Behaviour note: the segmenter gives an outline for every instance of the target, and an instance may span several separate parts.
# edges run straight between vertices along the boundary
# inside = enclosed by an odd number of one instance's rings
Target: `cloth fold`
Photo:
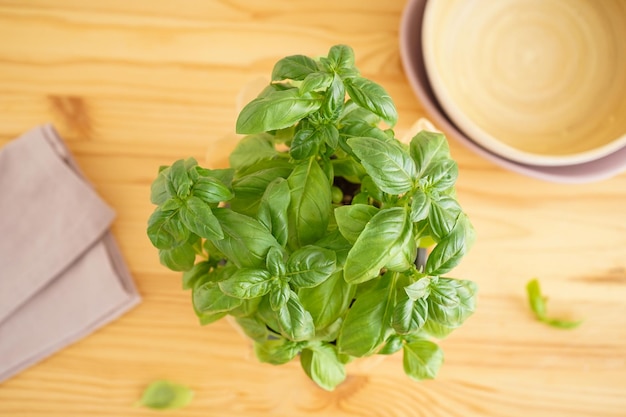
[[[0,149],[0,382],[85,336],[124,313],[141,300],[109,228],[114,218],[114,211],[105,204],[92,187],[88,184],[64,143],[51,125],[44,125],[31,130]]]

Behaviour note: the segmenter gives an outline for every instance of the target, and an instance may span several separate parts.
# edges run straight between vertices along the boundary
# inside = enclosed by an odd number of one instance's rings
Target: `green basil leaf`
[[[459,226],[454,228],[449,235],[439,241],[430,254],[425,266],[425,274],[436,276],[442,275],[452,270],[460,261],[467,251],[466,238],[467,232],[463,226]]]
[[[405,373],[414,380],[434,379],[443,363],[443,352],[439,346],[431,341],[423,340],[416,340],[404,345],[403,352],[403,364]]]
[[[264,297],[256,297],[258,298],[246,299],[242,300],[242,304],[238,307],[228,312],[228,314],[236,318],[248,318],[256,316],[261,302]]]
[[[225,317],[230,313],[228,312],[220,312],[216,313],[206,312],[197,312],[196,314],[199,320],[200,325],[204,326],[215,322]]]
[[[273,309],[272,311],[270,297],[271,296],[267,295],[260,298],[260,301],[257,307],[257,315],[266,325],[270,333],[278,337],[280,336],[280,327],[278,323],[277,317],[277,313]]]
[[[291,291],[290,296],[287,302],[281,309],[276,312],[276,319],[281,332],[287,338],[294,341],[301,341],[311,339],[315,334],[315,327],[310,313],[304,309],[298,298],[297,294]]]
[[[203,280],[208,276],[211,268],[211,264],[206,261],[196,263],[190,270],[184,272],[182,281],[183,289],[192,289],[196,282]]]
[[[257,342],[261,342],[267,339],[269,333],[265,324],[256,317],[236,317],[236,321],[246,335],[251,339]]]
[[[583,320],[574,321],[558,319],[550,318],[545,319],[541,321],[550,326],[555,328],[567,330],[577,328],[582,324]]]
[[[369,175],[365,175],[361,180],[361,192],[365,193],[375,200],[380,202],[384,199],[382,190],[379,189],[379,188],[373,180]]]
[[[150,199],[153,204],[160,205],[164,203],[170,198],[174,197],[175,193],[171,192],[174,190],[170,187],[168,175],[170,169],[166,167],[166,169],[160,172],[152,183],[151,186],[151,192]]]
[[[341,116],[341,126],[355,122],[362,123],[374,127],[379,125],[382,119],[378,116],[370,111],[359,106],[352,100],[348,100],[345,104]],[[357,134],[358,135],[351,135],[359,137],[364,136],[368,137],[371,135]]]
[[[193,169],[198,173],[199,177],[209,177],[216,180],[220,182],[228,188],[232,186],[232,183],[235,171],[233,168],[221,169],[208,169],[197,166]]]
[[[302,82],[298,87],[300,94],[313,92],[314,91],[318,92],[326,90],[330,86],[333,81],[333,76],[329,73],[319,71],[321,72],[314,72],[307,75]]]
[[[392,127],[396,124],[398,117],[397,111],[392,99],[382,86],[372,81],[361,77],[356,77],[344,80],[346,89],[351,99],[358,105],[366,109],[379,116]]]
[[[183,201],[179,198],[178,197],[174,197],[172,198],[171,198],[166,201],[159,207],[161,211],[165,212],[172,211],[176,211],[180,209],[183,205]]]
[[[433,236],[439,241],[450,234],[452,230],[456,225],[462,210],[458,202],[454,198],[444,195],[436,199],[431,199],[430,208],[428,214],[428,218]]]
[[[235,178],[232,183],[235,183],[247,177],[253,176],[251,177],[265,176],[268,171],[277,174],[271,180],[275,179],[279,177],[286,178],[293,169],[292,163],[285,158],[278,158],[280,159],[261,160],[245,168],[235,172]]]
[[[347,282],[354,284],[365,282],[378,276],[381,270],[392,258],[394,254],[389,252],[388,248],[399,247],[406,242],[406,231],[411,225],[406,211],[400,206],[382,210],[371,218],[349,252],[344,267],[344,276]]]
[[[180,218],[186,227],[194,233],[204,238],[211,239],[222,239],[224,236],[220,224],[212,212],[210,206],[199,198],[194,196],[187,198],[184,205],[180,211]]]
[[[297,250],[291,254],[287,262],[287,271],[286,276],[295,287],[300,288],[309,288],[314,287],[320,284],[330,277],[336,271],[336,256],[333,251],[310,245]]]
[[[347,312],[354,295],[356,287],[346,282],[343,278],[343,273],[340,271],[334,274],[328,279],[316,286],[311,288],[303,288],[298,291],[298,295],[302,305],[312,316],[316,329],[323,329],[330,325]]]
[[[186,386],[165,380],[156,380],[149,384],[145,389],[141,398],[136,405],[158,410],[169,410],[178,409],[186,406],[192,401],[194,394],[192,390]]]
[[[342,326],[343,320],[342,318],[339,318],[333,322],[329,325],[323,328],[316,328],[315,338],[313,340],[317,341],[333,343],[335,342],[339,334],[340,330]]]
[[[298,130],[295,134],[290,147],[290,156],[296,160],[303,160],[309,158],[318,153],[319,147],[322,143],[324,139],[319,128],[309,127]]]
[[[186,271],[191,269],[194,265],[196,254],[192,244],[186,243],[169,249],[159,249],[159,256],[161,264],[174,271]]]
[[[476,306],[476,294],[477,288],[475,283],[471,281],[446,278],[441,277],[431,281],[430,288],[430,294],[427,299],[430,319],[442,325],[449,327],[459,327],[468,317],[474,313]]]
[[[254,347],[256,355],[260,362],[269,363],[275,365],[281,365],[289,362],[296,357],[301,350],[301,348],[299,344],[292,341],[283,339],[282,338],[277,340],[272,339],[261,342],[255,342]]]
[[[333,229],[335,230],[328,231],[323,238],[315,242],[315,246],[318,246],[327,249],[332,250],[336,255],[338,268],[342,268],[347,258],[347,255],[352,246],[341,234],[338,229]]]
[[[331,79],[331,83],[324,97],[321,107],[321,112],[328,121],[334,123],[340,118],[343,110],[345,98],[345,88],[342,80],[340,76],[336,75]],[[337,136],[338,138],[338,131]]]
[[[287,179],[291,193],[291,199],[288,211],[288,217],[289,237],[288,241],[290,249],[295,249],[313,243],[324,235],[328,226],[331,207],[331,189],[326,176],[315,159],[311,159],[298,165]]]
[[[283,255],[283,251],[276,247],[271,247],[268,252],[266,260],[266,265],[267,269],[273,277],[284,277],[286,273],[286,267]]]
[[[159,249],[170,249],[185,243],[189,239],[190,233],[189,229],[180,221],[179,211],[163,211],[158,207],[149,218],[147,232],[149,239],[154,246]]]
[[[551,318],[547,318],[546,297],[542,296],[540,285],[538,279],[534,279],[529,281],[526,287],[529,303],[532,310],[538,320],[552,327],[560,329],[573,329],[582,324],[583,320],[579,320],[575,321]]]
[[[185,198],[189,195],[191,188],[192,184],[192,180],[190,179],[185,166],[185,161],[181,160],[177,160],[170,168],[169,173],[169,178],[174,190],[175,190],[178,197]]]
[[[416,175],[416,168],[414,163],[410,156],[394,143],[381,141],[377,139],[364,137],[356,138],[357,137],[348,139],[348,144],[359,158],[367,173],[381,190],[390,194],[398,195],[409,191],[413,188]]]
[[[355,67],[355,58],[353,49],[347,45],[335,45],[331,47],[327,56],[327,62],[331,70],[343,76],[354,76],[359,74]]]
[[[434,188],[441,192],[451,189],[455,184],[458,177],[458,165],[453,159],[444,159],[433,163],[424,174],[424,178],[426,178],[429,184]]]
[[[302,55],[292,55],[281,59],[275,64],[272,73],[272,81],[294,80],[299,81],[303,80],[310,74],[317,72],[319,69],[317,63],[309,57]]]
[[[342,177],[351,182],[356,182],[365,175],[365,171],[362,166],[356,161],[350,157],[349,158],[333,159],[331,162],[333,166],[335,177]]]
[[[327,391],[331,391],[335,389],[337,385],[344,381],[346,377],[346,372],[343,363],[339,360],[336,348],[328,344],[319,344],[303,350],[300,357],[301,365],[306,374],[319,386]]]
[[[442,339],[448,336],[456,327],[452,327],[443,325],[436,322],[430,319],[428,319],[423,327],[423,331],[432,336],[436,338]]]
[[[289,299],[291,292],[291,288],[287,282],[279,279],[278,280],[274,279],[270,288],[269,298],[272,311],[277,311],[284,307]]]
[[[216,204],[230,200],[233,196],[232,192],[222,182],[215,178],[209,177],[199,177],[194,183],[192,187],[191,194],[202,201],[208,204]]]
[[[336,126],[332,124],[324,124],[320,126],[320,133],[322,137],[324,142],[333,152],[338,147],[339,141],[339,132]],[[334,163],[330,166],[334,167]]]
[[[410,299],[416,300],[430,296],[430,291],[431,277],[424,277],[411,284],[405,287],[404,290]]]
[[[337,207],[334,212],[338,227],[340,232],[346,240],[352,244],[354,244],[373,216],[379,212],[379,209],[373,206],[362,204],[354,204],[350,205]]]
[[[526,287],[530,307],[533,312],[538,319],[542,320],[547,317],[546,298],[542,294],[539,281],[536,279],[532,279],[534,280],[529,281]]]
[[[192,301],[194,309],[197,313],[214,313],[227,312],[241,305],[242,300],[228,295],[222,291],[217,283],[213,282],[204,282],[194,287],[192,293]]]
[[[402,336],[396,335],[392,335],[386,340],[385,344],[378,353],[382,355],[391,355],[399,351],[403,346],[404,340]]]
[[[276,239],[281,246],[285,246],[288,238],[288,210],[291,198],[290,190],[287,181],[283,178],[277,178],[268,185],[264,193],[259,206],[257,217],[261,223],[265,226]]]
[[[205,278],[206,282],[207,281],[218,283],[226,280],[230,278],[238,269],[235,265],[229,264],[223,266],[219,265],[213,268],[211,272]]]
[[[225,208],[218,208],[213,210],[213,214],[218,220],[222,227],[224,239],[212,241],[217,249],[225,255],[232,263],[241,268],[245,267],[252,268],[261,268],[265,266],[265,261],[268,250],[272,247],[281,247],[276,240],[263,225],[254,219]]]
[[[253,165],[260,161],[274,158],[278,153],[274,145],[272,136],[267,133],[260,133],[243,137],[229,156],[229,160],[230,166],[236,170],[241,170]]]
[[[430,210],[431,202],[430,198],[420,189],[416,189],[412,197],[411,206],[411,221],[415,223],[423,220],[427,218],[429,214]]]
[[[383,130],[374,125],[374,126],[361,119],[344,121],[340,130],[340,136],[344,137],[346,140],[353,137],[365,137],[374,138],[383,141],[390,140]]]
[[[391,328],[391,321],[394,309],[395,285],[391,278],[392,274],[385,274],[377,283],[375,287],[357,297],[347,314],[338,338],[337,343],[340,352],[346,354],[357,357],[362,357],[372,354],[386,339]]]
[[[450,150],[445,136],[440,133],[425,131],[421,131],[410,141],[410,153],[416,164],[418,176],[420,177],[435,163],[442,160],[450,158]]]
[[[402,335],[414,333],[423,327],[428,317],[428,304],[426,299],[422,298],[415,300],[410,298],[405,294],[400,296],[394,309],[392,321],[392,326],[397,333]]]
[[[266,160],[259,162],[239,173],[239,177],[233,181],[233,189],[236,196],[229,203],[230,207],[235,211],[250,216],[256,216],[258,211],[261,200],[269,184],[280,178],[287,178],[291,173],[293,169],[292,165],[288,161],[276,160]]]
[[[407,213],[407,219],[402,234],[396,242],[396,243],[388,248],[389,257],[384,266],[387,270],[402,272],[406,271],[414,267],[414,263],[417,256],[417,242],[414,235],[413,226],[410,220],[409,213]]]
[[[219,282],[220,289],[227,295],[241,299],[250,299],[262,296],[269,292],[272,278],[269,272],[263,269],[241,268],[235,272],[229,279]]]
[[[240,134],[249,134],[260,133],[289,127],[319,109],[321,105],[321,100],[308,93],[300,95],[297,88],[285,90],[275,90],[270,92],[266,95],[255,99],[249,103],[241,110],[236,123],[236,132]]]

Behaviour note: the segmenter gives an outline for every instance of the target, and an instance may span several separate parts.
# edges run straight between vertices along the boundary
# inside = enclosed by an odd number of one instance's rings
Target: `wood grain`
[[[453,275],[477,281],[480,285],[479,310],[467,325],[442,342],[447,358],[438,380],[416,384],[403,375],[401,356],[392,356],[377,364],[352,370],[349,379],[333,393],[322,392],[307,379],[296,362],[280,367],[257,363],[247,342],[225,320],[204,328],[198,325],[187,294],[180,289],[180,276],[162,267],[144,232],[151,208],[148,188],[159,166],[190,155],[210,165],[224,165],[236,116],[237,95],[250,80],[268,75],[275,60],[290,53],[323,54],[335,42],[353,45],[363,74],[384,85],[396,101],[400,114],[399,135],[424,113],[402,71],[398,45],[398,27],[404,0],[292,1],[150,1],[0,0],[0,146],[39,123],[53,121],[98,192],[118,212],[113,231],[144,299],[141,305],[115,322],[0,385],[0,416],[148,416],[153,412],[133,407],[143,388],[155,378],[166,378],[190,385],[197,393],[190,407],[167,414],[174,416],[433,416],[438,417],[507,416],[626,416],[626,174],[594,184],[564,185],[546,183],[502,170],[452,141],[452,151],[460,166],[459,198],[477,228],[478,242]],[[555,315],[586,319],[579,329],[567,332],[547,328],[534,321],[526,305],[524,286],[531,277],[538,277],[550,298],[548,308]]]

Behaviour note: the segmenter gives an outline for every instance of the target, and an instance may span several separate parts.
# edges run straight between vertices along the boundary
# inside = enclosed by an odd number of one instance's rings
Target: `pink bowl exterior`
[[[400,33],[400,49],[402,61],[406,75],[416,95],[433,121],[456,140],[479,155],[504,168],[531,177],[543,180],[562,183],[585,183],[606,179],[626,170],[626,147],[621,148],[611,154],[593,161],[572,165],[548,167],[518,163],[499,156],[482,147],[465,135],[447,116],[439,104],[430,86],[424,63],[422,47],[422,21],[427,0],[409,0],[404,10],[401,22]]]

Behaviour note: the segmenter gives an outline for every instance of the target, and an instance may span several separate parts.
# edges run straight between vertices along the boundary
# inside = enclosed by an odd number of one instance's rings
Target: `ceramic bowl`
[[[503,167],[526,175],[550,181],[575,183],[594,181],[610,177],[626,169],[626,144],[620,136],[601,145],[596,145],[589,149],[555,155],[538,153],[534,151],[520,150],[521,154],[530,154],[531,159],[524,159],[509,154],[505,156],[497,149],[493,149],[490,143],[473,138],[456,119],[452,120],[440,102],[429,80],[423,52],[423,41],[422,34],[424,13],[427,5],[426,0],[410,0],[403,13],[400,31],[400,44],[402,60],[406,74],[414,91],[432,120],[449,135],[477,153]],[[625,113],[623,117],[615,118],[615,124],[623,123],[626,118]],[[499,134],[497,143],[512,147],[510,143],[501,140]],[[594,102],[594,106],[603,106],[601,98]],[[556,163],[550,162],[552,158],[565,158]],[[618,98],[611,98],[612,102],[619,102]],[[625,77],[621,75],[614,80],[621,80]],[[621,134],[626,131],[626,127],[622,126]],[[474,0],[463,4],[475,4]],[[548,116],[540,118],[544,123]],[[449,1],[445,4],[451,4],[455,2]]]

